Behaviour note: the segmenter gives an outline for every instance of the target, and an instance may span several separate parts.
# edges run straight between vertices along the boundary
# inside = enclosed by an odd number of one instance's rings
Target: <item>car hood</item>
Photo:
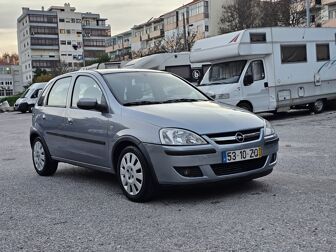
[[[123,118],[127,120],[127,117],[134,120],[146,121],[151,124],[161,127],[170,127],[187,129],[195,132],[199,134],[204,134],[226,132],[255,128],[264,127],[264,120],[256,115],[244,110],[234,107],[210,101],[206,101],[204,102],[174,103],[170,104],[163,104],[125,107],[123,114]]]

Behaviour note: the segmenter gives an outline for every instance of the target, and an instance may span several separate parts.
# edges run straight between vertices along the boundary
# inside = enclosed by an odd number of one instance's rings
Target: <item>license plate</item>
[[[255,147],[257,148],[241,149],[243,150],[229,151],[223,152],[223,162],[226,163],[236,162],[241,161],[254,159],[261,158],[262,156],[262,148],[260,147]]]

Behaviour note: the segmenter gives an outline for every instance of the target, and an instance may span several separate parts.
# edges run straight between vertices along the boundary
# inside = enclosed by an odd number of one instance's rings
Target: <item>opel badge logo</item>
[[[240,143],[243,143],[244,141],[244,135],[242,133],[238,132],[235,136],[236,140]]]

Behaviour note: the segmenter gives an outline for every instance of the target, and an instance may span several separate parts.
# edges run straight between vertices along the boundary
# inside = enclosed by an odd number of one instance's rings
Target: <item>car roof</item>
[[[156,70],[142,69],[127,69],[121,68],[119,69],[101,69],[87,70],[83,70],[76,72],[79,73],[95,73],[97,72],[101,74],[105,74],[122,73],[141,72],[145,72],[160,73],[167,73],[165,72]]]

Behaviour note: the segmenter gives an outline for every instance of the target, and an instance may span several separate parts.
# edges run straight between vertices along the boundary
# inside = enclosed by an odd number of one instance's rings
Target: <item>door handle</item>
[[[269,83],[267,82],[265,82],[264,85],[265,88],[268,88],[269,87]]]
[[[70,125],[74,124],[73,123],[73,119],[72,118],[68,118],[67,120]]]
[[[46,118],[45,114],[43,114],[42,117],[43,120],[47,119]]]

